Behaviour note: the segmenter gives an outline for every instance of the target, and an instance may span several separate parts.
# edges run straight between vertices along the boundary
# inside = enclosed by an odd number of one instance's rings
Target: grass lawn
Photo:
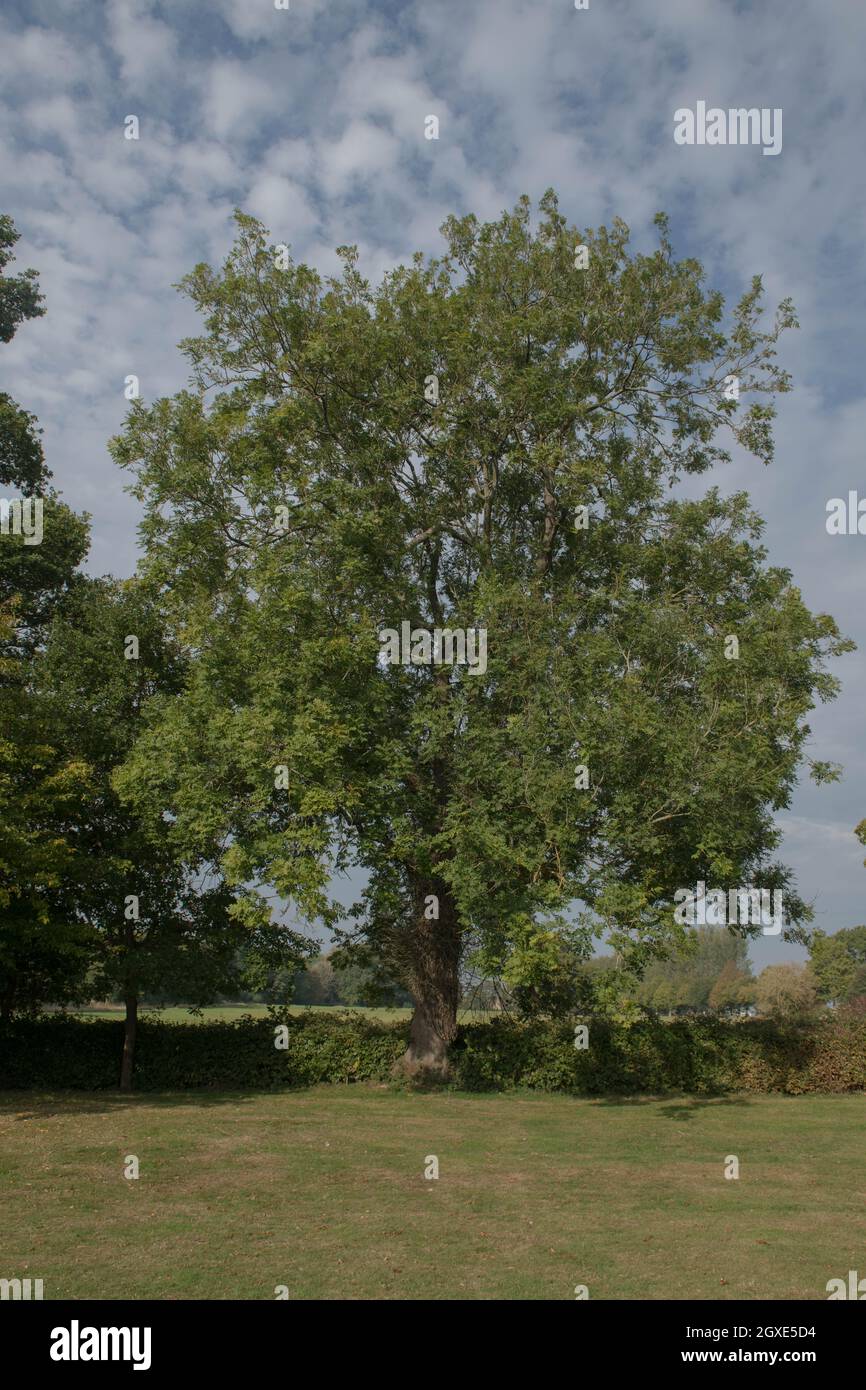
[[[6,1092],[0,1098],[0,1276],[44,1278],[46,1298],[273,1298],[275,1285],[286,1284],[292,1299],[573,1299],[575,1284],[587,1284],[591,1298],[826,1299],[826,1280],[866,1266],[866,1180],[863,1096],[748,1097],[713,1100],[587,1100],[541,1095],[412,1094],[361,1086],[264,1095],[171,1095],[125,1099],[113,1094],[39,1095]],[[123,1160],[130,1153],[140,1159],[140,1180],[123,1179]],[[740,1160],[740,1180],[725,1180],[724,1160],[734,1153]],[[438,1156],[439,1180],[424,1180],[425,1156]]]
[[[204,1007],[199,1014],[191,1014],[188,1008],[181,1006],[169,1006],[158,1010],[142,1006],[139,1013],[140,1018],[176,1023],[198,1024],[204,1022],[234,1020],[248,1014],[256,1018],[268,1016],[268,1005],[251,1003]],[[411,1008],[361,1008],[353,1010],[343,1006],[292,1005],[286,1010],[291,1014],[297,1015],[309,1012],[322,1013],[336,1016],[354,1012],[370,1018],[388,1022],[409,1018],[412,1012]],[[119,1005],[115,1007],[106,1006],[69,1010],[72,1015],[85,1019],[106,1019],[123,1020],[125,1010]],[[472,1015],[462,1014],[461,1020]]]
[[[168,1006],[159,1010],[142,1006],[139,1012],[140,1019],[176,1023],[197,1024],[215,1021],[232,1021],[247,1015],[257,1018],[268,1016],[268,1005],[249,1003],[204,1007],[199,1014],[193,1014],[185,1006]],[[336,1017],[353,1014],[382,1022],[407,1021],[414,1011],[407,1007],[361,1007],[309,1005],[289,1005],[280,1008],[291,1014],[319,1013]],[[92,1008],[71,1009],[69,1014],[82,1019],[104,1019],[123,1021],[124,1007],[100,1005]],[[491,1011],[460,1009],[458,1013],[458,1022],[488,1021],[496,1015]]]

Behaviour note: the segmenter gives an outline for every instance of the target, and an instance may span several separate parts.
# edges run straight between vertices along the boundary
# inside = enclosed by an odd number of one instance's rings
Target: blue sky
[[[0,24],[1,203],[22,232],[17,265],[38,267],[49,314],[23,327],[2,354],[3,387],[39,416],[56,484],[73,507],[93,514],[92,571],[132,573],[139,511],[105,449],[125,414],[124,377],[134,372],[146,399],[176,391],[188,378],[177,341],[195,329],[195,315],[171,287],[199,260],[221,261],[231,243],[234,207],[257,214],[297,257],[329,270],[338,244],[357,243],[365,272],[373,279],[415,250],[439,250],[438,227],[450,211],[494,218],[523,192],[536,199],[552,184],[569,219],[585,227],[623,217],[638,248],[652,243],[654,212],[669,212],[676,251],[700,257],[711,280],[732,299],[760,272],[771,303],[792,296],[803,326],[783,343],[781,358],[796,386],[780,403],[776,462],[768,469],[739,456],[699,487],[746,488],[765,521],[771,560],[790,566],[811,608],[833,612],[843,630],[866,649],[866,536],[828,536],[825,526],[827,499],[866,488],[863,364],[866,333],[863,147],[866,7],[847,0],[765,0],[758,6],[725,0],[592,0],[585,12],[566,0],[427,0],[404,4],[350,0],[291,0],[288,12],[265,0],[107,0],[7,1]],[[785,856],[826,931],[866,920],[866,867],[852,828],[866,813],[863,739],[866,660],[862,650],[837,663],[844,695],[813,718],[812,755],[844,763],[845,780],[830,789],[803,785],[785,816]],[[783,149],[769,158],[756,146],[680,146],[673,141],[674,111],[702,100],[709,106],[782,108]],[[799,949],[768,937],[751,949],[756,965],[803,956]],[[139,117],[141,139],[123,139],[124,117]],[[424,118],[438,115],[440,139],[424,140]]]

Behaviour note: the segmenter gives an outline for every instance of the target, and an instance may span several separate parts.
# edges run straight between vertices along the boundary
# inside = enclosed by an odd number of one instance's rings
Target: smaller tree
[[[814,932],[810,946],[810,964],[821,998],[836,1003],[842,1003],[866,991],[866,926],[860,925],[829,935],[819,930]]]
[[[679,1002],[677,988],[674,982],[668,978],[660,978],[651,995],[651,1005],[661,1013],[669,1013]]]
[[[710,1005],[710,993],[724,967],[729,963],[740,976],[748,977],[749,969],[747,939],[725,927],[703,926],[690,931],[667,956],[650,962],[641,981],[635,987],[638,1002],[660,1008],[659,999],[666,1000],[667,1007],[700,1008]],[[670,989],[658,990],[662,981],[669,983]]]
[[[732,960],[728,960],[724,965],[710,991],[708,998],[709,1007],[717,1012],[744,1006],[752,1002],[754,995],[754,979]]]
[[[773,1018],[787,1022],[806,1019],[813,1015],[818,1007],[819,999],[815,978],[807,965],[791,962],[767,966],[757,978],[755,991],[756,1001],[759,1012]]]
[[[407,1007],[411,1005],[411,996],[389,974],[381,960],[376,958],[372,952],[361,949],[350,951],[337,947],[328,957],[334,973],[339,1002],[354,1007]]]
[[[501,973],[502,982],[519,1015],[526,1017],[562,1017],[586,1007],[592,992],[587,990],[587,978],[582,968],[589,953],[588,943],[581,933],[558,920],[534,921],[527,914],[513,924],[514,946],[511,956]]]
[[[0,392],[0,486],[16,486],[29,496],[39,489],[47,476],[38,426],[34,417],[20,406],[6,392]],[[20,238],[9,215],[0,215],[0,343],[9,343],[21,322],[43,315],[45,311],[43,297],[39,291],[37,271],[29,269],[15,275],[6,274],[6,268],[14,258],[13,247]]]
[[[88,520],[71,512],[50,489],[36,420],[5,393],[0,392],[0,488],[18,489],[26,498],[39,494],[43,534],[38,545],[12,530],[0,540],[0,889],[0,1017],[38,1011],[43,1001],[67,1004],[86,998],[91,933],[58,898],[58,888],[74,857],[73,830],[81,802],[93,791],[88,769],[75,751],[64,751],[38,689],[46,631],[58,608],[81,581],[76,570],[87,552]],[[9,343],[20,323],[45,313],[35,271],[6,273],[18,235],[9,216],[0,216],[0,343]]]
[[[120,1089],[131,1088],[139,1002],[143,995],[173,991],[198,1008],[238,987],[240,951],[263,958],[271,968],[289,959],[297,964],[307,952],[307,942],[287,929],[258,918],[246,920],[238,909],[240,894],[229,889],[206,856],[190,857],[178,846],[171,818],[132,810],[114,787],[115,774],[139,733],[142,704],[151,695],[169,702],[179,688],[184,664],[167,636],[160,608],[136,582],[87,581],[69,596],[54,619],[46,649],[39,697],[52,712],[56,741],[87,768],[88,788],[70,813],[70,859],[55,891],[60,910],[91,931],[95,989],[122,999],[126,1010]]]
[[[322,955],[306,963],[306,967],[296,974],[294,983],[293,1002],[297,1004],[323,1006],[336,1004],[338,1000],[337,984],[333,968],[326,956]]]

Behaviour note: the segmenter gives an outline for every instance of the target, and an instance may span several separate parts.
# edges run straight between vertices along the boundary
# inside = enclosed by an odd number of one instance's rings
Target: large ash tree
[[[145,504],[146,579],[159,588],[192,663],[183,697],[151,704],[150,724],[119,780],[124,794],[171,816],[184,850],[218,858],[250,921],[266,913],[270,889],[365,948],[411,990],[415,1003],[406,1067],[443,1072],[455,1030],[461,962],[526,983],[554,968],[566,909],[579,901],[584,945],[604,929],[623,960],[638,966],[677,940],[672,894],[689,885],[782,887],[792,932],[810,915],[772,854],[779,838],[772,815],[787,803],[806,749],[808,710],[836,690],[824,662],[846,646],[831,618],[806,610],[788,572],[767,566],[759,521],[744,495],[676,498],[675,482],[723,460],[731,439],[765,463],[771,459],[772,394],[789,386],[774,357],[779,333],[795,321],[787,302],[765,326],[758,278],[729,315],[694,260],[675,261],[663,218],[653,255],[631,254],[625,225],[581,233],[568,226],[549,192],[534,227],[528,200],[488,226],[469,216],[444,223],[445,256],[397,268],[372,289],[346,247],[341,274],[326,279],[270,244],[260,224],[239,214],[237,242],[220,272],[200,265],[182,284],[204,318],[204,334],[185,343],[196,389],[133,410],[113,449]],[[379,631],[410,628],[487,629],[487,671],[463,665],[383,663]],[[334,879],[351,866],[367,871],[363,899],[346,915],[332,895]]]

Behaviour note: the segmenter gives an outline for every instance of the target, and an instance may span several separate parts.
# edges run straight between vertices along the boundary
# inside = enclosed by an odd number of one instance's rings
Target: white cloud
[[[113,53],[119,61],[121,80],[133,88],[144,88],[146,84],[173,69],[177,61],[178,46],[175,33],[169,25],[154,17],[153,8],[146,0],[138,0],[134,7],[125,0],[107,0],[108,37]]]
[[[245,209],[261,219],[270,230],[275,243],[305,244],[317,226],[318,218],[302,186],[277,174],[265,173],[252,184],[245,199]]]
[[[204,95],[199,135],[204,136],[213,135],[219,139],[239,141],[257,132],[266,134],[270,128],[277,132],[281,103],[279,90],[272,84],[271,74],[260,64],[253,74],[241,60],[217,60],[208,68],[204,81]]]
[[[366,120],[352,121],[337,140],[318,146],[316,162],[320,181],[327,196],[334,197],[345,195],[355,181],[374,179],[386,174],[389,181],[399,177],[399,163],[401,156],[400,141],[392,134]]]

